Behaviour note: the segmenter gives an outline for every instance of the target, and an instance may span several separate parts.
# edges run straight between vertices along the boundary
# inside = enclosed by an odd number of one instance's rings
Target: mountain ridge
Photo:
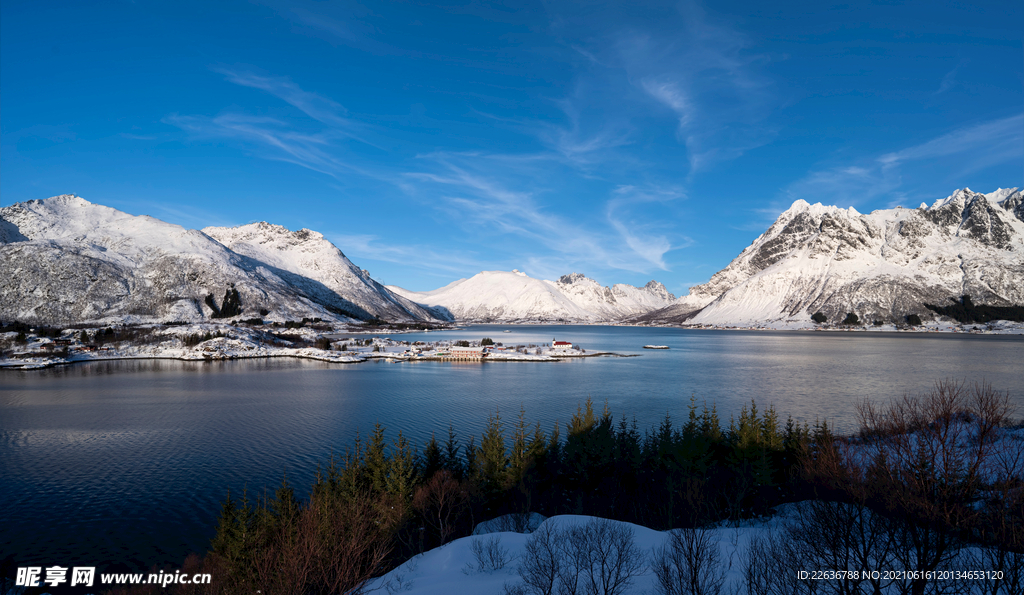
[[[632,319],[636,322],[729,325],[764,323],[810,325],[809,316],[819,311],[833,322],[852,311],[865,319],[899,323],[912,313],[929,320],[936,317],[923,304],[946,303],[949,298],[967,294],[992,306],[1024,303],[1024,198],[1018,188],[1001,189],[986,195],[966,188],[917,209],[893,208],[862,214],[855,210],[797,201],[721,271],[670,306]]]
[[[247,244],[236,253],[204,231],[188,229],[144,215],[131,215],[69,194],[46,199],[29,201],[0,209],[0,276],[11,280],[0,287],[0,318],[61,324],[95,321],[117,322],[196,321],[213,317],[217,313],[208,304],[208,295],[216,299],[228,289],[239,291],[246,319],[266,314],[281,320],[315,317],[342,322],[378,317],[400,321],[439,321],[435,316],[392,293],[366,277],[335,247],[313,231],[288,232],[282,227],[256,224],[233,234],[220,227],[206,230],[242,245],[241,236],[253,239],[261,232],[265,241]],[[312,274],[294,252],[304,249],[320,250],[323,267],[336,276]],[[267,244],[279,248],[275,256]],[[294,240],[288,252],[287,238]]]
[[[397,286],[388,286],[392,291],[424,305],[443,309],[459,320],[506,322],[525,320],[536,321],[607,322],[619,320],[668,305],[676,298],[656,281],[651,281],[643,289],[620,283],[607,288],[578,272],[562,276],[556,281],[535,279],[517,270],[512,271],[483,271],[472,277],[458,280],[438,289],[424,292],[413,292]]]

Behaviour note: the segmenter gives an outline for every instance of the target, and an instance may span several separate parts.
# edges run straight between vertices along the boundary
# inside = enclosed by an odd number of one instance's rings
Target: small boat
[[[669,349],[669,346],[661,345],[644,345],[643,348],[646,349]]]
[[[512,331],[510,330],[505,330],[502,332],[506,333],[510,333]]]

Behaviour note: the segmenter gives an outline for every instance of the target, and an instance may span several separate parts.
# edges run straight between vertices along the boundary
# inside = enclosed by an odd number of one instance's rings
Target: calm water
[[[487,336],[510,345],[570,340],[587,349],[641,355],[629,358],[595,358],[555,363],[374,363],[334,365],[296,360],[259,360],[213,363],[134,361],[82,364],[41,371],[0,373],[0,558],[13,554],[17,564],[96,565],[105,568],[179,564],[187,553],[206,549],[224,493],[257,492],[280,482],[283,471],[298,488],[308,486],[317,462],[349,446],[357,430],[365,434],[379,420],[392,438],[399,429],[419,445],[433,432],[445,437],[450,423],[463,439],[479,431],[496,408],[511,423],[523,405],[530,421],[540,421],[547,432],[558,419],[564,423],[588,395],[618,416],[636,417],[643,429],[661,421],[666,414],[682,420],[692,396],[716,406],[724,422],[752,399],[760,406],[773,404],[781,415],[812,422],[822,417],[847,432],[855,427],[857,403],[925,391],[942,378],[984,380],[1009,394],[1024,415],[1024,337],[853,333],[726,332],[614,327],[524,327],[480,326],[461,331],[400,336],[405,340],[476,339]],[[642,350],[644,344],[669,344],[668,351]]]

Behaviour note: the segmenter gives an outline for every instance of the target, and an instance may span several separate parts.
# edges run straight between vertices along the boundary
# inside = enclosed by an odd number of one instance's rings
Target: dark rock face
[[[1024,223],[1024,192],[1018,191],[1008,197],[1002,204],[1003,208],[1013,213],[1016,218]]]
[[[579,281],[589,280],[586,276],[580,273],[575,272],[566,275],[562,275],[558,280],[559,283],[564,284],[573,284]]]
[[[1005,250],[1010,250],[1014,231],[1012,227],[1000,219],[984,195],[976,195],[966,207],[958,235],[968,236],[988,245]]]
[[[800,213],[787,223],[776,236],[763,243],[750,260],[750,267],[757,271],[764,270],[787,256],[796,247],[819,232],[819,226],[808,213]],[[825,225],[824,221],[821,225]]]

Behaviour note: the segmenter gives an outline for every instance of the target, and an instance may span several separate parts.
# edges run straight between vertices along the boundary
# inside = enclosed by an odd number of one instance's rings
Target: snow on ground
[[[82,329],[66,330],[60,338],[65,344],[57,345],[52,339],[30,335],[24,345],[13,344],[17,333],[11,332],[0,334],[0,346],[13,345],[13,357],[0,358],[0,368],[35,369],[77,362],[122,359],[172,359],[192,361],[282,357],[312,359],[333,363],[354,363],[377,359],[392,361],[457,361],[481,363],[480,359],[475,360],[455,359],[451,356],[452,341],[414,342],[396,340],[389,337],[357,338],[350,337],[338,338],[339,333],[303,327],[291,328],[264,326],[249,327],[224,324],[203,323],[188,325],[131,327],[132,331],[141,333],[141,338],[130,341],[111,341],[102,345],[88,347],[78,340]],[[568,349],[551,349],[547,344],[520,349],[497,345],[486,350],[484,361],[506,361],[555,362],[565,358],[590,357],[613,354],[602,352],[587,352],[576,347]],[[309,344],[325,338],[331,342],[331,349],[320,349]],[[84,329],[91,338],[103,329]],[[66,356],[59,353],[65,349],[69,350]],[[187,345],[190,340],[198,344]]]
[[[641,557],[642,567],[623,590],[615,592],[621,595],[647,595],[661,592],[653,565],[659,550],[670,543],[671,532],[658,531],[634,524],[586,516],[560,515],[543,520],[529,533],[488,529],[505,526],[511,523],[502,517],[480,524],[472,536],[462,538],[415,556],[383,576],[370,581],[365,592],[408,593],[415,595],[504,595],[536,592],[526,587],[520,573],[521,565],[526,558],[528,541],[547,530],[562,531],[605,523],[632,533],[632,543]],[[785,539],[788,529],[800,527],[804,519],[811,519],[816,502],[806,501],[779,506],[774,516],[737,522],[723,522],[707,528],[712,553],[716,547],[719,560],[715,570],[704,570],[703,575],[714,573],[723,578],[721,593],[747,593],[745,575],[751,545]],[[853,561],[849,568],[814,568],[812,562],[800,560],[778,561],[777,567],[759,569],[757,581],[769,576],[779,581],[778,573],[805,571],[889,571],[897,568],[866,568]],[[980,548],[969,545],[940,569],[956,571],[975,570],[978,564],[984,565]],[[895,593],[907,585],[898,580],[893,582],[883,581],[883,593]],[[503,560],[504,564],[491,564],[495,558]],[[498,554],[489,557],[487,551]]]
[[[506,588],[524,583],[517,570],[531,534],[506,531],[482,532],[481,527],[504,524],[500,518],[480,525],[477,533],[415,556],[387,574],[371,582],[368,591],[379,589],[386,593],[408,593],[416,595],[451,595],[455,594],[502,595]],[[720,525],[711,529],[713,542],[718,544],[721,562],[727,567],[724,593],[728,593],[733,584],[741,585],[743,562],[751,541],[755,536],[778,529],[792,513],[793,505],[781,506],[779,514],[767,519],[745,522],[735,526]],[[634,544],[644,558],[644,568],[622,595],[636,595],[656,593],[656,578],[648,564],[655,550],[663,546],[670,537],[669,533],[619,521],[605,521],[632,531]],[[475,542],[485,546],[497,539],[497,548],[507,550],[508,561],[502,569],[482,568],[473,550]],[[534,532],[546,526],[559,530],[605,520],[587,516],[561,515],[549,518],[538,524]]]

